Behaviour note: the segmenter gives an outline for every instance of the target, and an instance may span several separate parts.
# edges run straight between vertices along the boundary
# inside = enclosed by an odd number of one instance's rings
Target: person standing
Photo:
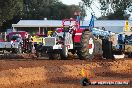
[[[33,40],[31,36],[32,35],[28,35],[28,42],[29,40],[28,45],[29,53],[33,52],[32,51],[33,45]]]

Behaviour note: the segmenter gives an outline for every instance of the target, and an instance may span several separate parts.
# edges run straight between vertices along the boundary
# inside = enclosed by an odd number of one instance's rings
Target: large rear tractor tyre
[[[93,59],[95,54],[95,41],[92,33],[88,31],[84,31],[83,35],[82,33],[81,42],[81,48],[77,50],[77,55],[78,55],[80,59]]]

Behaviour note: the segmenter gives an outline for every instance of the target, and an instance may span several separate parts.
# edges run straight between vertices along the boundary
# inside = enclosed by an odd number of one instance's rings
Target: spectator
[[[22,42],[22,38],[20,34],[19,33],[18,38],[16,38],[17,43],[18,42]]]
[[[29,52],[32,52],[33,44],[33,40],[31,36],[32,35],[28,35],[28,37],[29,45],[28,43],[29,47],[28,45]]]
[[[101,30],[106,31],[104,27],[101,28],[103,29]]]

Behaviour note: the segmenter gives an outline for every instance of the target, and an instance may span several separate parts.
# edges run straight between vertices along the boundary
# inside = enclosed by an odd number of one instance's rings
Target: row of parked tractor
[[[62,20],[62,27],[60,28],[56,28],[56,29],[51,31],[49,30],[44,34],[36,34],[35,36],[31,36],[28,32],[22,31],[12,32],[7,35],[6,38],[7,41],[1,41],[0,44],[0,48],[3,52],[1,53],[6,53],[3,51],[7,51],[10,53],[15,53],[19,54],[26,53],[34,53],[39,57],[40,57],[47,54],[50,59],[66,59],[68,56],[70,51],[73,54],[77,54],[80,59],[92,59],[96,56],[99,55],[103,57],[103,58],[107,58],[122,57],[121,55],[126,56],[124,55],[132,56],[132,32],[124,32],[119,34],[113,33],[109,31],[103,30],[101,30],[90,25],[95,22],[90,22],[89,27],[87,28],[81,28],[80,25],[80,21],[79,21],[75,19],[64,19],[66,20]],[[92,21],[95,18],[91,18]]]

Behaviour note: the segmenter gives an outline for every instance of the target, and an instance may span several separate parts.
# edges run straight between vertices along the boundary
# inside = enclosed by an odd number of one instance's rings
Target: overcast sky
[[[96,7],[100,7],[99,6],[98,2],[95,1],[99,1],[98,0],[94,0],[95,2],[95,4],[91,6],[93,7],[91,8],[95,8],[93,9],[95,13],[96,18],[97,17],[101,16],[101,15],[98,8]],[[81,2],[81,0],[59,0],[61,1],[65,4],[69,5],[74,4],[79,5],[79,2]],[[91,17],[91,12],[93,11],[89,10],[85,10],[87,11],[87,17],[85,17],[85,20],[89,20]]]

